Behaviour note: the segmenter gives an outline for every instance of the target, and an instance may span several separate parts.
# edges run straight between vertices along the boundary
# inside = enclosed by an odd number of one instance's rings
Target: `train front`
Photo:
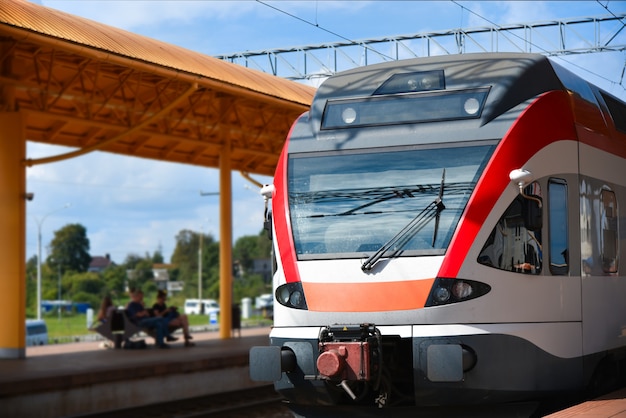
[[[278,268],[274,278],[274,326],[269,347],[253,347],[250,357],[251,378],[275,382],[275,387],[295,406],[350,405],[376,408],[471,403],[509,399],[514,390],[500,393],[497,388],[505,378],[489,358],[512,340],[484,338],[489,332],[475,324],[493,324],[502,301],[489,300],[491,279],[477,280],[450,274],[450,265],[462,265],[480,227],[466,218],[469,204],[488,214],[493,208],[483,200],[477,202],[474,194],[501,141],[538,91],[547,91],[546,86],[529,87],[522,97],[511,97],[510,87],[531,68],[540,67],[535,58],[489,60],[461,56],[407,61],[362,68],[330,78],[320,88],[311,109],[294,124],[278,166],[272,187],[273,235]],[[490,195],[494,203],[505,188],[514,199],[516,191],[509,183],[507,168],[497,187],[483,186],[483,195]],[[476,378],[466,379],[474,369]]]

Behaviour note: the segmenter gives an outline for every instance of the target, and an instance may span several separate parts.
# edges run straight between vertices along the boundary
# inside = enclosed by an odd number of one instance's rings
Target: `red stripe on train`
[[[570,101],[567,93],[563,91],[552,91],[542,95],[533,102],[513,124],[496,149],[479,180],[476,189],[468,202],[466,210],[460,220],[439,272],[439,277],[457,277],[477,234],[502,193],[510,183],[509,176],[510,171],[523,167],[528,160],[541,149],[554,142],[564,140],[577,140],[576,131]]]

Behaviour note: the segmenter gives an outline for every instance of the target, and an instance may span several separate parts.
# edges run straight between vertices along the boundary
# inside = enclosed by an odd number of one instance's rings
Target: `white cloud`
[[[48,215],[42,226],[44,248],[51,241],[54,231],[69,223],[79,223],[86,227],[93,255],[111,254],[115,262],[122,262],[128,253],[144,254],[153,252],[162,245],[164,257],[168,260],[174,249],[176,234],[183,229],[200,230],[203,224],[205,232],[211,232],[215,237],[219,237],[219,196],[201,196],[199,191],[210,192],[219,191],[219,172],[215,169],[136,158],[104,153],[93,153],[80,157],[60,162],[32,167],[27,170],[27,191],[35,193],[35,199],[28,203],[27,212],[28,216],[27,253],[29,257],[36,253],[37,225],[35,218],[39,219],[70,202],[70,209]],[[243,188],[247,181],[234,172],[232,178],[233,200],[233,239],[246,235],[256,235],[262,227],[263,201],[257,193]],[[28,143],[28,158],[55,155],[66,149],[34,143]],[[259,177],[266,183],[271,179]]]

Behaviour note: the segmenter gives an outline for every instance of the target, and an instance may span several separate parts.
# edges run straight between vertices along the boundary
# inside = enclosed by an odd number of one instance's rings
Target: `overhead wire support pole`
[[[457,29],[353,41],[334,34],[343,40],[339,42],[304,46],[296,48],[282,48],[273,50],[249,51],[228,55],[220,55],[215,58],[233,62],[251,61],[262,71],[293,80],[305,80],[313,78],[323,72],[327,76],[339,71],[360,66],[364,60],[369,64],[401,59],[398,52],[389,57],[379,51],[388,47],[402,48],[413,56],[429,56],[443,53],[447,54],[459,51],[464,53],[477,52],[533,51],[551,56],[609,51],[626,51],[626,39],[624,35],[624,21],[626,13],[608,15],[579,17],[539,22],[499,25],[489,21],[490,26]],[[271,63],[263,62],[260,58],[269,54],[286,63],[298,62],[279,69],[275,60]],[[328,64],[320,63],[315,54],[326,53]],[[572,42],[579,40],[585,45],[581,48],[573,45],[568,47],[568,39]],[[299,58],[290,61],[285,58],[292,56],[299,53]],[[412,48],[409,41],[415,41]]]

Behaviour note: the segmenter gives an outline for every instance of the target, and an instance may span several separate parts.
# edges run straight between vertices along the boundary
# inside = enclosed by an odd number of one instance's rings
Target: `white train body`
[[[254,379],[275,381],[275,388],[297,406],[343,406],[382,407],[489,403],[521,400],[587,387],[597,373],[620,365],[626,348],[626,222],[626,105],[545,58],[534,54],[474,54],[409,60],[361,68],[336,75],[322,84],[309,111],[294,124],[276,171],[272,197],[274,246],[276,254],[274,323],[269,346],[251,350],[251,375]]]

